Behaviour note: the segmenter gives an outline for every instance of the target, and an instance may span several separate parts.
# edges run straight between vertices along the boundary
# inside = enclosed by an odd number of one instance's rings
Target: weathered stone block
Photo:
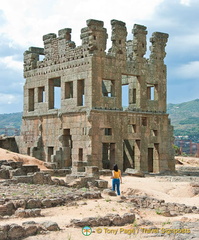
[[[22,167],[22,172],[23,170],[26,174],[31,173],[39,172],[40,170],[37,165],[25,165],[25,163]]]
[[[0,178],[7,179],[11,178],[10,177],[10,175],[9,170],[4,169],[0,169]]]
[[[23,227],[25,231],[25,237],[36,235],[38,232],[38,227],[36,225],[32,225],[27,224],[23,225]]]
[[[60,229],[57,223],[56,222],[48,221],[44,221],[46,222],[42,222],[41,225],[45,227],[48,231],[59,231]]]
[[[108,181],[102,180],[96,180],[95,182],[97,183],[97,187],[100,188],[108,188]]]
[[[125,171],[125,173],[129,175],[129,176],[144,177],[144,173],[141,171],[135,169],[127,168]]]
[[[26,203],[26,209],[41,208],[41,204],[42,206],[41,201],[42,200],[37,199],[29,199]]]
[[[14,176],[13,179],[17,181],[19,183],[28,183],[32,184],[33,182],[33,177],[31,176]]]
[[[25,236],[25,231],[23,227],[16,224],[11,224],[8,232],[8,239],[14,240],[15,239],[19,239]]]

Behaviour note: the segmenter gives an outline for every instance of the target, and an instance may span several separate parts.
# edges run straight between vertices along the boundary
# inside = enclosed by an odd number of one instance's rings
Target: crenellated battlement
[[[40,48],[32,47],[24,53],[24,72],[26,77],[26,72],[38,68],[46,67],[55,64],[59,64],[65,62],[74,61],[80,59],[84,59],[89,56],[99,56],[103,57],[107,56],[120,58],[124,61],[130,61],[135,60],[139,62],[138,58],[144,58],[147,48],[146,36],[147,32],[146,27],[141,25],[135,24],[132,30],[133,36],[133,40],[126,41],[127,33],[126,25],[124,22],[116,20],[111,20],[112,31],[111,35],[112,47],[106,52],[106,48],[108,36],[107,31],[102,21],[90,19],[86,21],[87,27],[81,29],[81,33],[80,37],[82,41],[81,46],[76,47],[76,43],[71,40],[71,35],[72,31],[71,28],[65,28],[58,31],[58,36],[54,33],[50,33],[43,36],[44,48]],[[151,53],[150,57],[151,63],[155,64],[155,62],[162,62],[166,55],[165,50],[168,34],[155,32],[150,39],[151,43],[150,49]],[[39,56],[44,55],[44,59],[40,62]]]

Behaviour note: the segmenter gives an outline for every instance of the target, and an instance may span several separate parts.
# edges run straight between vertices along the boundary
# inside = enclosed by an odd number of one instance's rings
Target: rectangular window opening
[[[47,158],[48,162],[51,162],[52,160],[52,158],[51,158],[54,153],[54,147],[48,147],[48,160]]]
[[[49,82],[49,109],[60,109],[61,107],[61,80],[60,78],[56,78],[54,79],[50,79]]]
[[[148,172],[153,172],[153,159],[154,161],[153,157],[154,158],[153,154],[154,156],[153,152],[153,148],[148,148]]]
[[[133,90],[132,103],[135,104],[136,102],[136,88],[133,88]]]
[[[152,130],[152,132],[153,136],[157,136],[158,135],[158,131],[156,130]]]
[[[28,147],[27,150],[27,155],[31,156],[30,155],[30,147]]]
[[[45,87],[39,87],[38,90],[38,102],[45,102]]]
[[[147,84],[147,99],[150,100],[155,100],[155,86],[153,85]]]
[[[84,87],[85,88],[84,84],[84,80],[78,80],[77,83],[77,105],[80,106],[84,106],[85,104],[85,91]]]
[[[112,80],[102,80],[102,93],[104,97],[115,97],[115,82]]]
[[[132,124],[128,125],[128,127],[129,131],[127,132],[132,133],[136,133],[136,125],[135,124]]]
[[[124,107],[124,108],[129,106],[129,86],[127,83],[126,85],[122,85],[122,107]]]
[[[83,161],[83,148],[79,148],[78,159],[79,161]]]
[[[88,133],[88,128],[87,127],[83,127],[82,130],[82,135],[87,135]]]
[[[105,128],[105,135],[107,136],[111,136],[112,134],[112,128]]]
[[[40,53],[39,57],[39,61],[43,61],[45,57],[45,55],[41,55]]]
[[[146,117],[142,117],[141,122],[142,120],[142,126],[147,126],[147,118]]]
[[[34,111],[34,101],[35,103],[34,96],[34,88],[30,89],[28,91],[28,101],[29,99],[28,104],[28,111]]]
[[[65,82],[65,99],[73,98],[73,82]]]

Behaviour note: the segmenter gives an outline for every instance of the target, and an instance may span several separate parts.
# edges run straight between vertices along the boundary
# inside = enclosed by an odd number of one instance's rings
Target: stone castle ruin
[[[157,32],[153,33],[150,39],[151,44],[149,60],[144,57],[147,48],[146,39],[147,31],[145,26],[135,24],[132,31],[134,40],[126,41],[127,33],[125,23],[117,20],[112,20],[111,48],[106,52],[107,32],[102,21],[87,19],[87,26],[81,30],[82,45],[77,47],[71,39],[71,28],[60,29],[58,35],[51,33],[43,36],[44,48],[30,47],[24,54],[24,76],[26,80],[24,88],[24,106],[22,128],[22,140],[19,146],[20,153],[31,155],[50,164],[56,164],[57,168],[63,168],[72,167],[72,173],[84,172],[86,166],[96,166],[100,169],[112,169],[113,164],[117,163],[120,169],[132,168],[146,172],[160,172],[168,170],[175,170],[174,156],[172,148],[173,136],[173,130],[166,112],[166,67],[164,63],[166,42],[167,44],[168,34]],[[122,104],[123,87],[128,87],[128,106],[123,109]],[[41,61],[40,56],[45,56]]]

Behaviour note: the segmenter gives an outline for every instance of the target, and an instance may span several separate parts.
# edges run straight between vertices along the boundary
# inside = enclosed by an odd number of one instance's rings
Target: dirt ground
[[[36,222],[51,221],[57,222],[61,230],[58,232],[52,232],[42,235],[32,236],[25,239],[30,240],[79,240],[83,239],[98,240],[108,239],[107,240],[147,239],[151,240],[155,238],[149,234],[143,233],[143,228],[148,229],[152,227],[160,229],[169,228],[174,221],[190,222],[194,222],[198,221],[198,214],[186,214],[174,217],[167,217],[160,215],[153,209],[135,209],[132,204],[125,201],[121,201],[121,196],[113,197],[102,194],[102,198],[97,200],[90,200],[78,201],[75,206],[65,206],[42,209],[41,211],[42,217],[23,219],[12,217],[5,219],[0,219],[0,226],[9,223],[15,223],[20,224],[26,221],[34,221]],[[189,206],[195,206],[199,207],[199,195],[195,195],[192,187],[189,182],[184,181],[178,182],[165,181],[156,177],[146,177],[142,178],[136,177],[124,176],[121,186],[121,192],[122,196],[135,195],[152,197],[165,200],[167,202],[183,203]],[[71,219],[81,219],[85,217],[93,217],[104,216],[109,213],[117,213],[121,215],[132,212],[136,214],[136,219],[133,224],[122,227],[93,227],[91,236],[84,236],[82,233],[82,228],[67,227]],[[178,157],[178,159],[184,166],[199,166],[199,158],[186,158]],[[27,156],[24,161],[25,163],[38,164],[42,169],[44,167],[42,162]],[[0,150],[0,159],[13,159],[12,153],[10,153],[6,150]],[[171,239],[164,233],[163,236],[155,237],[156,240],[163,239]],[[110,177],[100,177],[109,182],[109,187],[111,187],[111,181]],[[143,225],[146,221],[151,221],[151,225]],[[22,154],[18,157],[21,161],[24,158]],[[17,154],[13,157],[17,161]]]
[[[20,224],[26,221],[30,221],[43,222],[44,220],[57,222],[61,229],[59,232],[51,232],[45,235],[39,235],[26,238],[28,240],[38,239],[39,240],[53,240],[57,239],[64,240],[77,240],[86,238],[93,240],[93,239],[98,240],[106,239],[111,240],[119,239],[123,240],[132,239],[142,239],[146,237],[152,240],[153,238],[141,232],[143,228],[149,229],[151,227],[155,227],[160,229],[165,228],[169,228],[173,221],[197,221],[199,215],[195,214],[184,214],[183,216],[169,217],[165,217],[157,214],[155,210],[143,209],[144,210],[134,209],[131,203],[124,202],[120,202],[121,198],[119,197],[113,197],[102,194],[103,198],[96,200],[91,200],[79,201],[76,206],[68,207],[64,206],[52,208],[42,209],[41,213],[42,217],[23,219],[16,218],[2,219],[0,221],[1,224],[14,223]],[[132,195],[132,194],[140,196],[146,195],[159,199],[163,199],[167,202],[186,203],[186,205],[195,206],[199,207],[199,195],[194,196],[190,184],[186,182],[168,182],[160,181],[153,177],[145,178],[129,177],[127,176],[123,178],[123,182],[121,186],[122,194],[123,196]],[[67,227],[71,219],[81,219],[85,217],[93,217],[104,216],[108,213],[117,213],[122,215],[133,211],[136,215],[136,221],[134,224],[122,227],[107,227],[93,228],[93,233],[89,236],[83,236],[81,228]],[[142,226],[136,228],[142,220],[152,222],[153,226]],[[124,229],[139,229],[139,233],[133,234],[124,233]],[[104,177],[102,178],[109,181],[109,186],[111,186],[111,181],[110,177]],[[112,230],[118,230],[116,237]],[[101,229],[102,233],[96,233]],[[165,239],[157,237],[154,239]]]

